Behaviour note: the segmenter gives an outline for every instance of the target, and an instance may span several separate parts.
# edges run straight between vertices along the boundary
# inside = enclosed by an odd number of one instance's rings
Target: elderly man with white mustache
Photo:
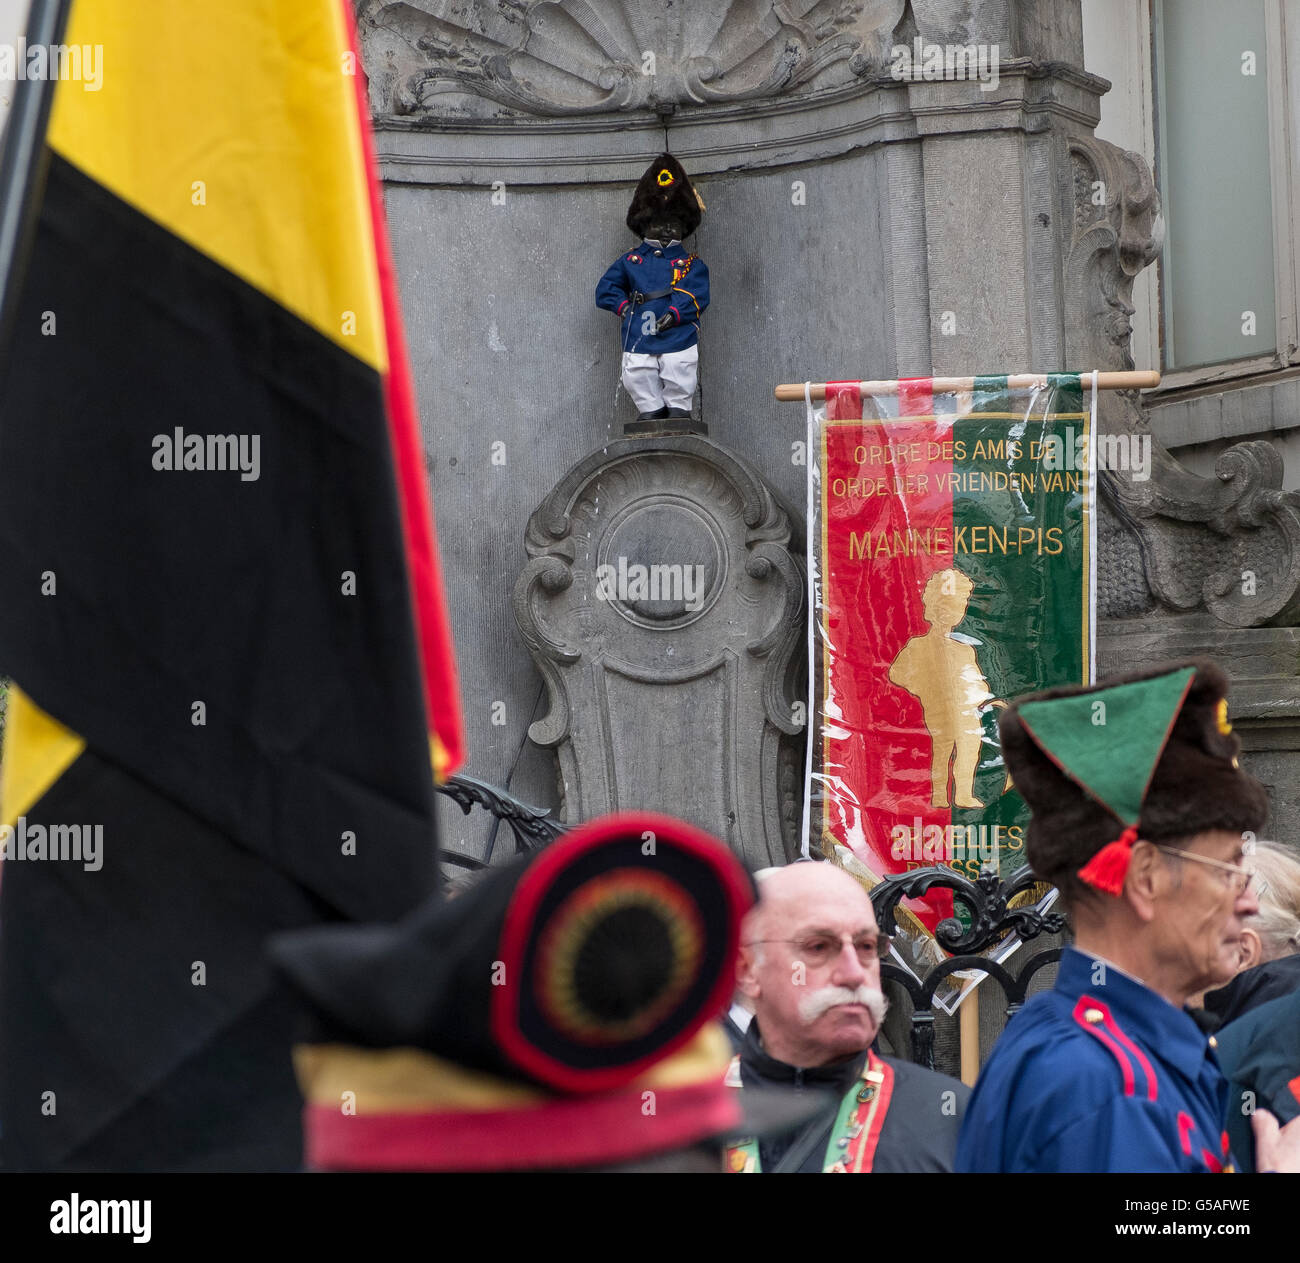
[[[728,1079],[734,1086],[791,1088],[826,1093],[828,1107],[798,1133],[735,1144],[728,1150],[727,1167],[732,1172],[851,1172],[950,1171],[968,1090],[958,1081],[899,1060],[880,1056],[870,1049],[885,1014],[886,1001],[880,989],[880,957],[887,949],[865,889],[846,872],[826,862],[801,862],[758,874],[759,902],[744,921],[737,987],[755,1011]]]

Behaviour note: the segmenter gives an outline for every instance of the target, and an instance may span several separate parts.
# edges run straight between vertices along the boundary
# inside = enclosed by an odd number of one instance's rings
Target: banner
[[[985,868],[1008,873],[1023,864],[1027,808],[1007,776],[998,744],[996,714],[1011,698],[1049,686],[1090,681],[1094,659],[1095,480],[1091,473],[1095,396],[1077,374],[1053,376],[1042,389],[1010,390],[1005,377],[975,378],[969,391],[935,394],[928,379],[899,382],[897,394],[861,396],[858,383],[830,383],[824,410],[809,409],[811,550],[810,572],[815,723],[807,789],[810,845],[839,860],[870,884],[887,875],[944,863],[973,880]],[[910,903],[902,920],[925,941],[953,910],[951,892],[937,890]]]

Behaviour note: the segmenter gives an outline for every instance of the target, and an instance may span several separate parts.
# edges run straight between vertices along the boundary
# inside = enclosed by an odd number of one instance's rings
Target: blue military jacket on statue
[[[1222,1122],[1228,1089],[1207,1037],[1188,1014],[1113,965],[1070,947],[1064,953],[1054,989],[1033,997],[1011,1020],[980,1075],[964,1117],[955,1163],[957,1172],[1199,1172],[1224,1170],[1231,1163]]]
[[[685,350],[698,342],[699,320],[709,301],[709,278],[706,264],[677,241],[666,247],[647,241],[620,256],[608,269],[596,287],[596,305],[622,317],[622,351],[656,355]],[[653,332],[658,318],[671,311],[677,318],[676,322],[661,333]],[[634,300],[637,295],[658,295],[641,304]],[[648,312],[654,319],[644,319]]]

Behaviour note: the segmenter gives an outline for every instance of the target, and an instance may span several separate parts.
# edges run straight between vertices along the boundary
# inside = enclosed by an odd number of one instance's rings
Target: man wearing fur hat
[[[999,720],[1007,769],[1032,810],[1025,846],[1033,871],[1059,888],[1073,923],[1075,942],[1063,955],[1055,987],[1035,997],[1011,1021],[980,1076],[965,1116],[958,1148],[958,1171],[1221,1171],[1233,1163],[1222,1124],[1227,1088],[1209,1039],[1183,1008],[1190,996],[1233,975],[1242,924],[1257,908],[1243,843],[1262,827],[1268,812],[1267,792],[1238,765],[1239,742],[1227,718],[1227,678],[1213,662],[1197,661],[1114,679],[1089,688],[1060,688],[1016,701]],[[1255,1119],[1263,1169],[1296,1169],[1300,1161],[1300,1126],[1281,1130],[1263,1113]]]
[[[625,221],[641,243],[614,262],[599,281],[595,296],[596,306],[613,312],[621,318],[622,381],[638,410],[638,424],[669,419],[689,422],[697,380],[699,321],[709,301],[709,271],[701,259],[681,244],[699,225],[704,205],[677,160],[665,152],[641,176]]]

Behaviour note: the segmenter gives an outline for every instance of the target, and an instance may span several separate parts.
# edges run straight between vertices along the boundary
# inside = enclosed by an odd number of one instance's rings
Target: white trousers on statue
[[[697,382],[698,364],[698,344],[680,351],[666,353],[660,356],[636,353],[624,353],[622,359],[622,381],[639,413],[654,412],[665,406],[690,411]]]

